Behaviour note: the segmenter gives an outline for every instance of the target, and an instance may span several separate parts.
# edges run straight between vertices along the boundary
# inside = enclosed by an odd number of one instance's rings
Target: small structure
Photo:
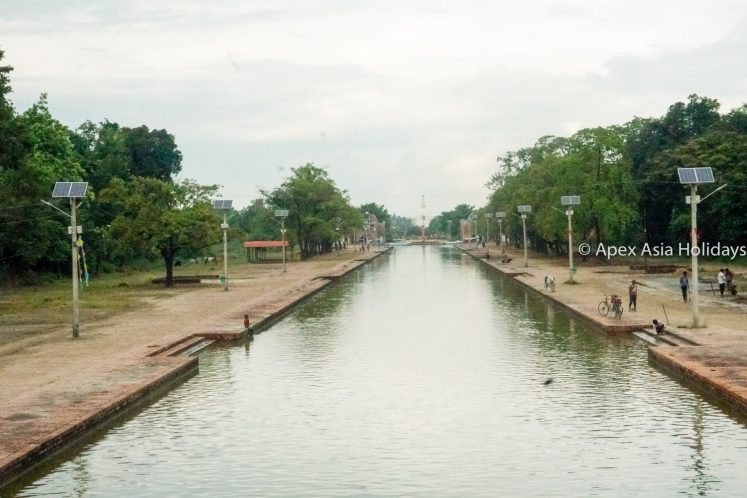
[[[459,219],[460,227],[460,236],[462,241],[468,241],[472,238],[476,236],[475,222],[465,219]]]
[[[252,262],[267,261],[268,249],[273,248],[281,248],[289,246],[287,241],[245,241],[242,245],[246,248],[247,254],[247,261]]]

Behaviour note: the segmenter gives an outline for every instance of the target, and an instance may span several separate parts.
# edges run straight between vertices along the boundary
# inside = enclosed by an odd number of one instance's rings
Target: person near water
[[[689,283],[687,275],[687,271],[684,271],[682,275],[679,280],[679,283],[681,288],[683,300],[685,302],[689,301],[688,300],[688,293]]]
[[[659,335],[663,334],[665,326],[664,324],[660,322],[659,323],[657,319],[654,319],[653,322],[654,329],[656,334]]]
[[[633,279],[629,288],[629,311],[633,311],[637,311],[637,282]]]

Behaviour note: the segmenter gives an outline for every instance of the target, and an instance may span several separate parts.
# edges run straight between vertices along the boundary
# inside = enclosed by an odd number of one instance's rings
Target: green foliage
[[[178,184],[153,178],[134,177],[127,183],[121,179],[114,179],[108,188],[100,193],[101,201],[118,213],[107,229],[107,237],[113,242],[113,255],[125,258],[161,255],[166,268],[166,286],[173,286],[173,265],[177,252],[195,250],[213,244],[219,240],[220,218],[212,208],[211,199],[217,190],[217,186],[202,186],[188,180]]]
[[[440,236],[452,240],[458,240],[460,237],[460,220],[467,219],[474,210],[473,206],[465,204],[460,204],[450,211],[443,212],[430,220],[428,227],[428,233],[432,236]]]
[[[352,207],[346,194],[339,190],[326,171],[308,162],[306,165],[292,169],[293,174],[279,187],[270,193],[265,193],[269,204],[278,209],[286,209],[290,212],[286,224],[290,234],[290,240],[297,241],[301,251],[301,258],[305,259],[319,253],[331,251],[334,242],[340,239],[342,235],[362,223],[360,212]]]
[[[400,239],[405,238],[412,228],[416,228],[414,223],[411,218],[404,217],[396,215],[390,215],[390,221],[389,226],[391,226],[391,229],[388,228],[393,239]]]

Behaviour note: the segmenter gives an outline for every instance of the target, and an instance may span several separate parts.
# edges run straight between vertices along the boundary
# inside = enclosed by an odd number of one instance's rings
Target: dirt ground
[[[306,261],[289,264],[285,273],[282,264],[248,264],[229,269],[229,291],[225,292],[219,281],[197,287],[175,288],[156,298],[145,299],[138,309],[88,321],[84,320],[86,302],[81,300],[80,338],[72,339],[71,323],[67,320],[41,334],[0,346],[0,392],[6,400],[55,381],[76,370],[88,370],[95,364],[140,359],[155,347],[164,345],[189,335],[208,331],[243,329],[244,313],[256,322],[258,312],[276,302],[282,301],[285,295],[306,285],[338,266],[349,264],[361,254],[351,250],[344,250]],[[26,375],[30,371],[34,372],[33,376]]]

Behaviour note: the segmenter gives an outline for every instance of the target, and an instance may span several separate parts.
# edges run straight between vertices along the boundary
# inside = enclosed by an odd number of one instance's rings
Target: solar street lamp
[[[527,213],[531,213],[531,205],[521,205],[516,208],[521,214],[523,229],[523,234],[524,256],[524,266],[528,268],[527,244],[526,225],[526,221]]]
[[[76,209],[79,205],[76,201],[85,197],[88,184],[87,182],[56,182],[52,195],[53,198],[68,198],[71,206],[71,224],[68,228],[68,232],[71,236],[72,276],[72,291],[73,295],[72,316],[72,334],[73,338],[79,337],[79,305],[78,286],[79,278],[78,257],[79,253],[78,238],[78,234],[82,233],[82,226],[77,226]]]
[[[715,181],[711,167],[702,167],[700,168],[678,168],[678,175],[680,183],[684,185],[690,185],[691,195],[685,200],[691,204],[691,242],[690,247],[692,271],[692,279],[694,283],[694,289],[691,300],[692,312],[692,328],[702,327],[699,315],[698,274],[698,264],[697,262],[699,250],[697,244],[697,205],[701,200],[697,194],[697,185],[707,183],[712,183]]]
[[[561,196],[561,204],[566,207],[566,214],[568,217],[568,241],[569,263],[569,283],[574,283],[573,251],[572,234],[572,225],[573,205],[580,205],[580,196]]]
[[[227,233],[228,226],[227,219],[227,214],[232,208],[232,200],[218,199],[213,201],[213,208],[223,212],[223,222],[220,227],[223,231],[223,237],[224,281],[224,291],[228,291],[228,279],[227,272],[228,268]]]
[[[493,214],[492,212],[487,212],[483,214],[486,220],[486,237],[487,249],[486,254],[489,255],[489,220],[492,218]]]
[[[501,250],[501,256],[505,255],[504,254],[504,248],[502,230],[502,224],[503,220],[506,216],[506,212],[495,212],[495,216],[498,221],[499,225],[499,238]]]
[[[468,216],[467,220],[471,223],[473,230],[473,237],[475,245],[476,248],[477,246],[477,215],[474,211]]]
[[[289,216],[289,210],[275,210],[275,216],[281,218],[281,230],[282,246],[283,268],[283,272],[287,272],[286,261],[286,250],[284,220]]]

